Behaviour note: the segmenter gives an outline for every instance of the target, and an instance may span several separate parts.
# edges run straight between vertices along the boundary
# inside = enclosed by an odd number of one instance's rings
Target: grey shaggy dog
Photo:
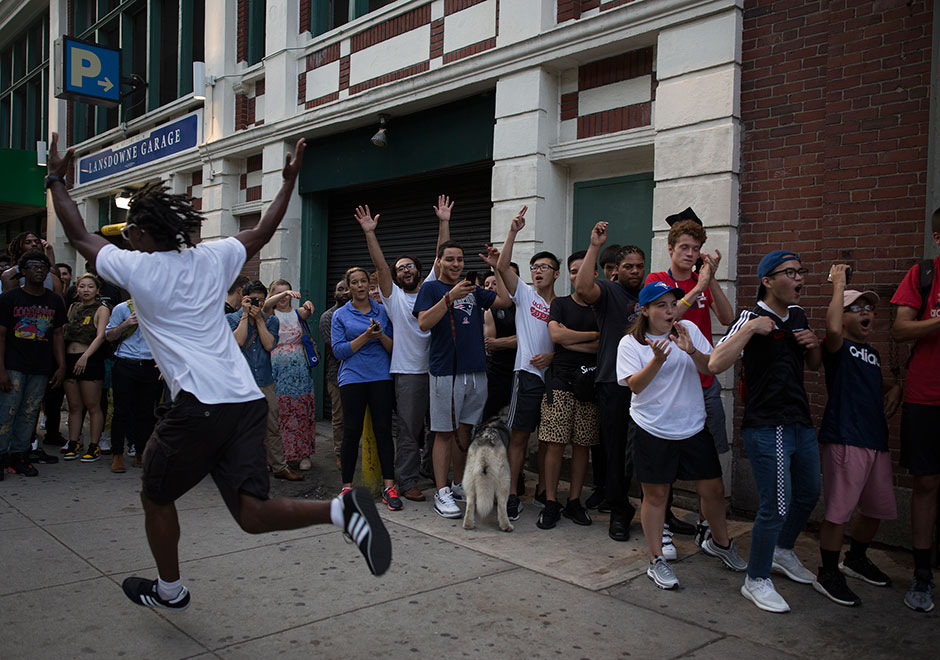
[[[463,485],[466,496],[466,507],[463,525],[464,529],[474,529],[477,514],[484,518],[488,516],[495,504],[500,529],[509,533],[514,529],[508,518],[507,505],[510,487],[510,470],[506,448],[510,434],[507,424],[508,407],[497,416],[476,427],[467,456],[463,479]]]

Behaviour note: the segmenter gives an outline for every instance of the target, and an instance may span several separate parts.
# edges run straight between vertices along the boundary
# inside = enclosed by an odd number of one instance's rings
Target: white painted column
[[[501,2],[499,6],[499,19],[497,41],[497,48],[529,39],[553,27],[556,21],[556,0],[513,0]]]
[[[300,287],[300,274],[302,235],[301,221],[302,209],[302,201],[295,185],[295,189],[283,219],[271,240],[261,251],[260,279],[267,285],[276,279],[282,278],[288,280],[295,287]],[[286,154],[294,151],[294,144],[287,142],[275,142],[265,146],[263,153],[262,176],[262,199],[265,200],[262,212],[265,212],[281,187],[283,180],[281,173],[286,159]]]
[[[206,0],[205,5],[206,24],[205,43],[206,75],[219,78],[216,84],[206,89],[207,97],[205,104],[204,127],[204,141],[209,143],[235,133],[235,95],[231,77],[221,78],[234,74],[237,60],[237,3],[226,0]]]
[[[655,144],[654,236],[651,259],[651,271],[665,270],[669,264],[666,241],[668,232],[665,217],[691,206],[703,221],[708,234],[705,251],[719,250],[723,256],[717,275],[722,287],[734,307],[736,301],[737,241],[739,203],[740,143],[741,139],[740,96],[742,14],[738,8],[666,29],[659,34],[657,50],[657,71],[658,85],[654,110]],[[719,377],[722,386],[729,440],[733,435],[733,369]],[[716,342],[723,333],[723,328],[712,315]],[[731,469],[724,465],[728,495]],[[721,457],[730,460],[730,453]]]
[[[543,250],[553,251],[563,262],[566,246],[567,171],[564,166],[553,164],[547,157],[549,144],[556,141],[558,128],[558,77],[540,68],[533,68],[498,79],[497,86],[492,189],[493,208],[491,226],[491,235],[495,245],[503,243],[511,219],[523,205],[527,205],[526,226],[516,239],[512,260],[520,264],[524,281],[531,281],[526,265],[533,254]],[[563,291],[560,283],[556,291]]]
[[[286,50],[297,45],[299,25],[299,1],[309,2],[309,0],[266,0],[266,52],[268,56],[264,59],[265,85],[263,119],[269,124],[292,115],[296,113],[298,63],[295,51]],[[257,119],[263,118],[259,112]]]
[[[213,159],[211,165],[207,164],[203,168],[202,200],[204,215],[201,234],[203,240],[210,240],[231,236],[239,231],[238,224],[230,209],[238,202],[239,182],[239,161],[235,159]]]

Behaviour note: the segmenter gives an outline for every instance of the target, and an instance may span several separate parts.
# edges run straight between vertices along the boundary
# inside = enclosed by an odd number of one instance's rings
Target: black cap
[[[703,226],[703,222],[700,220],[691,207],[687,207],[686,209],[677,214],[674,214],[666,217],[667,224],[671,227],[677,222],[684,220],[690,220],[696,223],[700,226]]]

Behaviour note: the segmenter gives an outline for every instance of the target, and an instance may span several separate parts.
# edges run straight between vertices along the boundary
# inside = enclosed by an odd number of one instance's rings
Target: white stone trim
[[[578,114],[582,116],[644,102],[650,101],[652,97],[651,75],[645,75],[578,92]]]
[[[445,17],[444,30],[444,52],[448,53],[496,36],[496,0],[485,0],[485,1]]]
[[[305,100],[307,101],[319,98],[335,92],[339,90],[339,77],[340,61],[336,60],[306,72],[306,85],[305,89],[306,96]]]
[[[353,53],[350,57],[350,87],[358,84],[428,60],[430,52],[430,24],[428,24],[380,42],[363,50]]]
[[[656,136],[652,126],[645,126],[621,132],[563,142],[550,146],[548,156],[550,160],[565,163],[596,156],[606,155],[616,152],[643,146],[652,146]]]

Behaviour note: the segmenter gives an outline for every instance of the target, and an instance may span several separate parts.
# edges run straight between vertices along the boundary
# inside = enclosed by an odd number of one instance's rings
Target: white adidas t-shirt
[[[655,376],[640,394],[631,394],[630,416],[642,429],[659,438],[670,440],[682,440],[693,436],[704,429],[706,416],[701,382],[692,357],[671,341],[671,352]],[[618,384],[627,387],[627,379],[645,367],[654,357],[652,348],[648,345],[642,345],[629,333],[621,339],[618,348],[616,370]],[[707,355],[712,352],[712,346],[693,322],[682,320],[696,349]],[[652,341],[664,340],[668,335],[655,336],[647,334],[647,338]]]
[[[538,369],[529,362],[536,354],[553,353],[554,347],[548,329],[550,305],[538,294],[534,288],[519,279],[512,299],[516,306],[515,320],[517,341],[517,349],[514,367],[514,371],[523,370],[537,375],[544,381],[544,369]]]
[[[417,290],[413,293],[407,293],[393,283],[391,295],[387,297],[380,292],[381,298],[394,328],[394,338],[390,369],[391,374],[424,374],[428,373],[430,332],[420,330],[417,318],[413,313]]]
[[[181,390],[192,394],[203,403],[212,404],[251,401],[263,396],[224,316],[225,294],[246,261],[245,247],[237,238],[231,237],[222,240],[206,242],[185,250],[148,253],[124,250],[108,244],[99,251],[96,262],[97,271],[104,278],[128,290],[135,301],[139,327],[167,384],[174,400]]]

